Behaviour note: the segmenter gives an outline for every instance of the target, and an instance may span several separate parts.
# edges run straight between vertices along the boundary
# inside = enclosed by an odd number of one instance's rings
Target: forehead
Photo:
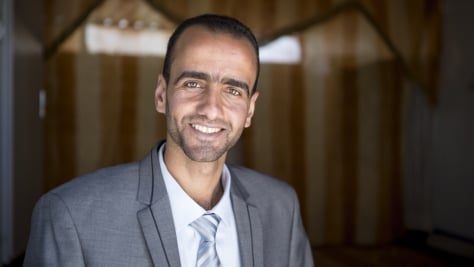
[[[252,44],[248,39],[243,36],[238,36],[231,33],[220,30],[215,31],[200,25],[193,25],[184,30],[178,38],[175,45],[173,59],[175,59],[186,50],[193,50],[204,47],[218,47],[227,48],[231,47],[236,50],[241,50],[252,56],[252,60],[256,63],[258,60]]]

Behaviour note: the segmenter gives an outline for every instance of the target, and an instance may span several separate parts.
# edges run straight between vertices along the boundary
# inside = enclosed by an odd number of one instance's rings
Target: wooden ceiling
[[[198,1],[182,0],[70,0],[66,1],[60,0],[44,0],[44,40],[47,56],[57,50],[58,46],[62,43],[79,27],[87,23],[100,23],[107,19],[115,23],[123,19],[129,22],[141,21],[158,24],[162,27],[172,27],[188,17],[204,13],[218,13],[236,17],[251,27],[258,39],[263,43],[270,41],[283,34],[287,34],[304,28],[332,17],[345,10],[361,8],[359,1],[347,0],[330,1],[326,0],[296,0],[290,1],[262,0],[258,1],[250,0],[202,0]]]

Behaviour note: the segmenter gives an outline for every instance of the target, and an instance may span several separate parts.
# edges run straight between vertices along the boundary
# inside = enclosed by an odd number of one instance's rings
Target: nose
[[[197,109],[198,114],[205,116],[210,120],[214,120],[218,118],[221,114],[223,105],[222,100],[222,96],[217,86],[211,86],[205,90],[202,94]]]

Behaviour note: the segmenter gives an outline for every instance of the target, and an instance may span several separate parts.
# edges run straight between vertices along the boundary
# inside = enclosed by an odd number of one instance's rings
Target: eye
[[[188,81],[184,83],[184,86],[188,88],[201,88],[201,86],[198,82],[194,81]]]
[[[227,92],[228,90],[228,94],[229,93],[232,95],[236,96],[240,96],[242,95],[241,91],[235,88],[228,88]]]

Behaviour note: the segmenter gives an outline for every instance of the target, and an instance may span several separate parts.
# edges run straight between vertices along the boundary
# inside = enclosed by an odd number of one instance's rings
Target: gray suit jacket
[[[180,266],[178,247],[169,200],[160,169],[156,146],[142,161],[103,169],[75,179],[45,194],[39,201],[34,209],[30,237],[24,262],[26,266]],[[245,168],[229,166],[232,178],[231,189],[231,199],[234,211],[239,240],[241,266],[313,266],[311,249],[302,224],[297,197],[293,189],[283,182]]]

